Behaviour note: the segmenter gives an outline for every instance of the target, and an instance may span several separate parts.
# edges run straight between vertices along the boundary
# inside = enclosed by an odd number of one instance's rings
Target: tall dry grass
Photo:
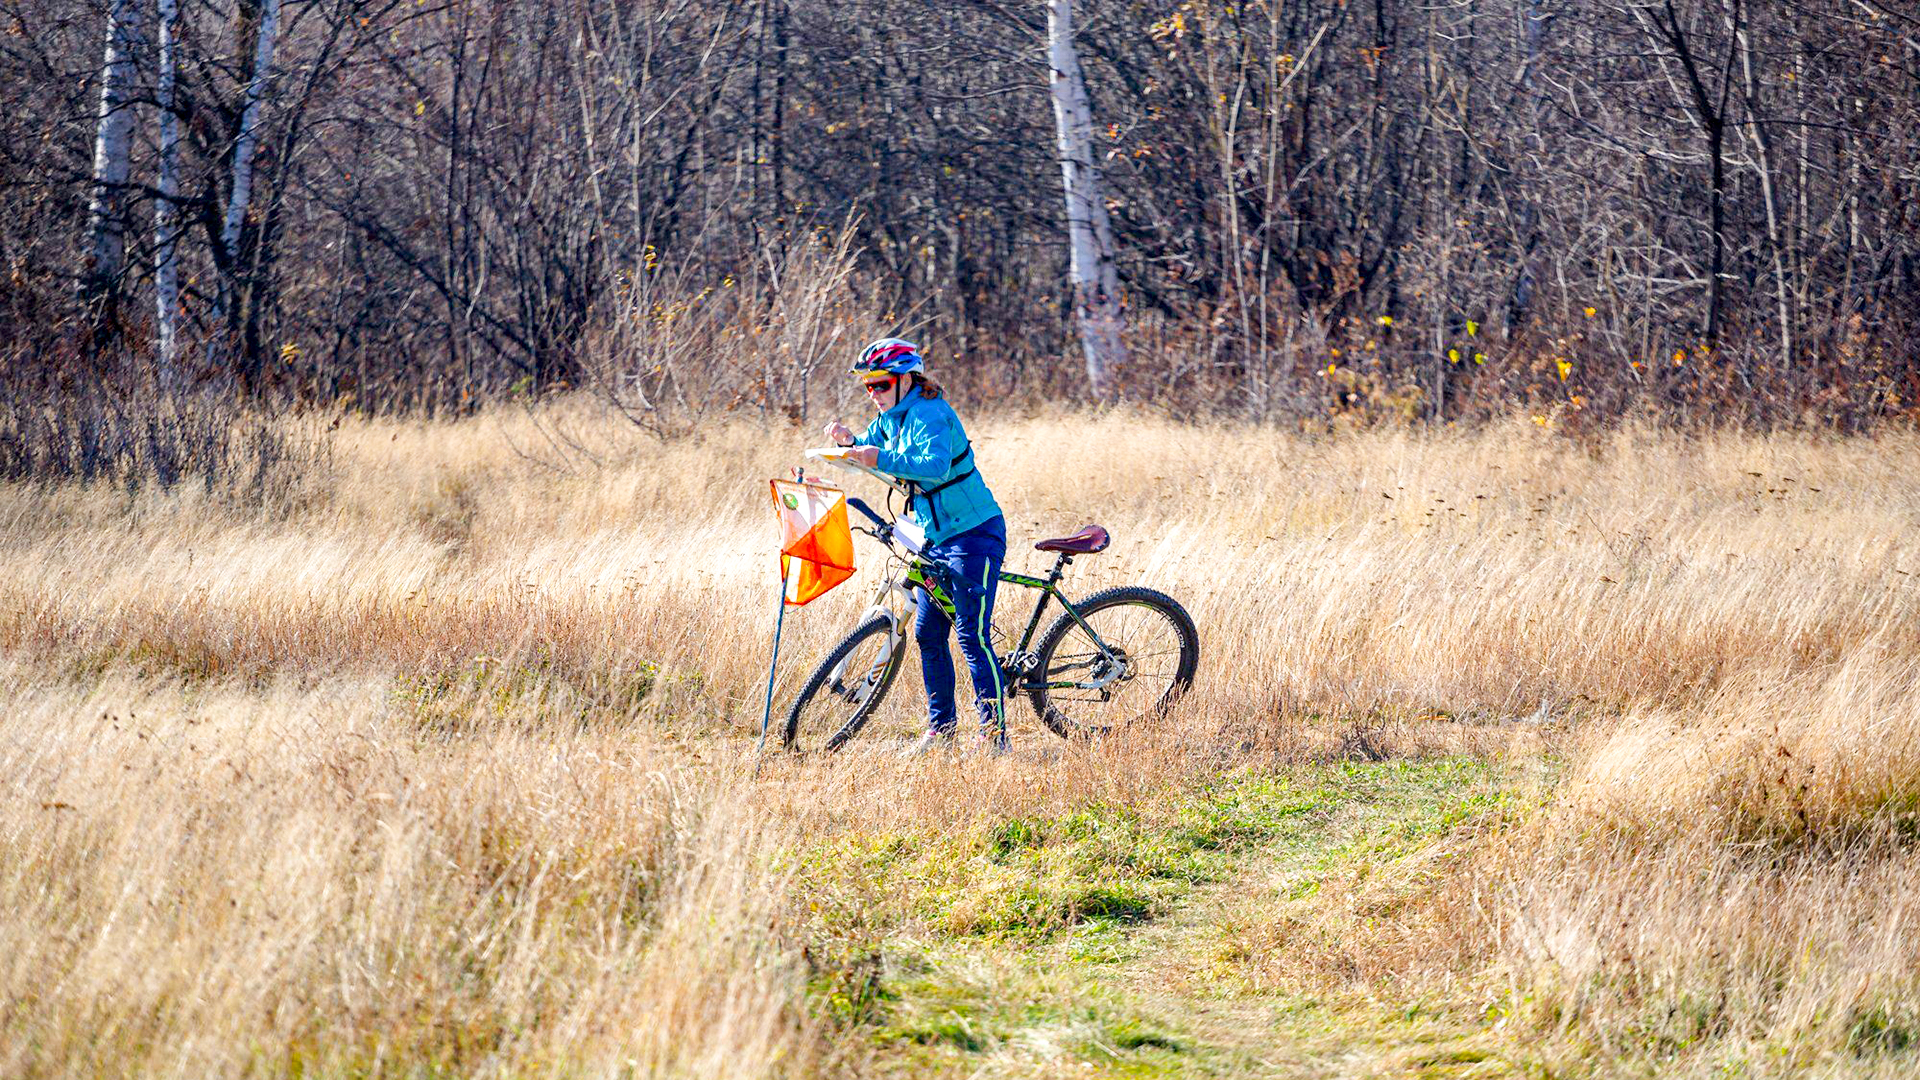
[[[760,827],[681,763],[627,741],[419,740],[389,725],[386,686],[366,680],[193,688],[112,674],[88,687],[50,683],[9,665],[10,703],[0,761],[9,786],[0,889],[8,914],[0,976],[0,1070],[7,1075],[351,1075],[428,1070],[758,1075],[804,1046],[802,1019],[791,1007],[797,971],[764,933],[781,883],[764,875]]]
[[[1648,708],[1592,734],[1577,769],[1546,816],[1485,853],[1489,889],[1501,902],[1484,920],[1499,939],[1498,953],[1523,1014],[1575,1036],[1570,1047],[1585,1052],[1668,1056],[1705,1044],[1719,1060],[1749,1063],[1756,1072],[1814,1066],[1866,1074],[1909,1075],[1920,1024],[1920,868],[1915,861],[1920,819],[1920,660],[1871,639],[1840,658],[1794,670],[1748,670],[1727,681],[1696,709]]]
[[[1100,520],[1115,546],[1075,566],[1071,589],[1146,582],[1180,597],[1202,628],[1201,680],[1169,723],[1102,746],[1065,748],[1019,711],[1014,758],[924,769],[868,753],[747,771],[777,593],[764,481],[796,463],[808,431],[727,423],[663,442],[583,401],[446,422],[347,421],[332,437],[327,483],[270,514],[203,493],[16,485],[0,488],[0,634],[9,707],[0,723],[1,1073],[447,1072],[762,1075],[856,1066],[860,1056],[804,1019],[805,967],[781,851],[843,830],[904,824],[944,830],[1098,803],[1140,805],[1219,770],[1338,751],[1359,730],[1374,750],[1570,755],[1569,777],[1539,814],[1476,839],[1411,933],[1389,943],[1335,902],[1316,914],[1372,976],[1505,980],[1507,1005],[1570,1056],[1787,1045],[1817,1064],[1879,1053],[1916,1030],[1912,938],[1916,664],[1920,666],[1920,438],[1622,432],[1576,439],[1524,422],[1470,431],[1310,437],[1133,415],[1042,414],[974,422],[980,466],[1008,513],[1015,566],[1043,564],[1017,543]],[[846,589],[789,617],[783,689],[864,604],[871,565]],[[871,747],[916,722],[916,687],[904,680]],[[1286,974],[1298,943],[1276,931],[1250,962]]]
[[[1246,428],[1188,426],[1140,416],[1058,416],[978,425],[982,470],[1000,493],[1015,537],[1038,538],[1100,519],[1116,532],[1114,549],[1075,568],[1075,587],[1139,580],[1176,592],[1210,632],[1201,698],[1263,721],[1307,712],[1499,715],[1549,709],[1698,703],[1739,671],[1836,662],[1871,640],[1902,655],[1915,649],[1913,436],[1902,434],[1840,441],[1782,435],[1685,439],[1630,430],[1584,445],[1523,425],[1423,436],[1387,432],[1317,440]],[[585,407],[533,416],[505,411],[456,425],[369,423],[342,430],[332,452],[340,478],[324,502],[278,522],[236,513],[198,497],[14,487],[0,492],[7,646],[92,663],[127,657],[203,674],[341,670],[358,664],[432,670],[536,646],[565,670],[584,673],[648,664],[697,679],[710,718],[738,722],[748,715],[774,612],[764,480],[796,463],[808,432],[736,425],[661,444]],[[801,633],[835,631],[865,579],[794,621]],[[1011,564],[1045,565],[1017,541]]]

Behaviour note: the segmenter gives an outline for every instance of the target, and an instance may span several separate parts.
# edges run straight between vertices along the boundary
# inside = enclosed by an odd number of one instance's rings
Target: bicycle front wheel
[[[1063,738],[1094,736],[1158,714],[1191,685],[1199,655],[1198,634],[1189,614],[1174,599],[1152,589],[1128,586],[1100,591],[1057,618],[1044,634],[1036,650],[1037,664],[1029,679],[1031,703],[1048,727]]]
[[[838,642],[807,680],[786,717],[782,731],[782,743],[789,751],[835,751],[860,730],[882,702],[900,669],[904,645],[895,639],[890,618],[875,616]]]

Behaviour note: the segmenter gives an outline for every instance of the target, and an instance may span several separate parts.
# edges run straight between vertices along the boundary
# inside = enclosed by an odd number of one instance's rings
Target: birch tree
[[[158,197],[155,206],[155,257],[156,347],[161,383],[170,388],[176,382],[174,366],[177,360],[178,266],[177,262],[179,125],[174,106],[177,64],[178,0],[158,0],[158,68],[156,84],[156,100],[159,114]]]
[[[114,0],[109,15],[94,147],[86,262],[82,277],[82,297],[90,303],[101,303],[116,293],[124,263],[127,222],[127,189],[134,115],[130,104],[136,72],[133,53],[139,38],[139,7],[136,0]]]
[[[250,203],[253,178],[253,157],[259,141],[259,116],[271,71],[276,43],[279,0],[260,0],[255,47],[240,120],[232,151],[232,182],[219,240],[221,260],[227,271],[221,283],[221,315],[228,320],[238,315],[239,298],[232,287],[240,275],[242,229]]]
[[[1072,0],[1050,0],[1047,6],[1050,80],[1059,156],[1063,173],[1070,247],[1070,273],[1075,320],[1085,354],[1089,383],[1096,397],[1109,398],[1117,391],[1117,379],[1126,362],[1123,313],[1118,289],[1113,228],[1102,196],[1092,146],[1092,128],[1088,96],[1074,41]]]

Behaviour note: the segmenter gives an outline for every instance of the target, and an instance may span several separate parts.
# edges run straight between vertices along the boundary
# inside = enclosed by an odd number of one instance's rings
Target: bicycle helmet
[[[924,365],[916,344],[897,338],[884,338],[867,345],[850,371],[861,379],[877,374],[903,375],[923,371]]]

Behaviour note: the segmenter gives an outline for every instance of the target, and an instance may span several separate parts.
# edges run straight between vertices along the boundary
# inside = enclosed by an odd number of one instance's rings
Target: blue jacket
[[[943,398],[925,398],[915,386],[893,407],[879,415],[854,442],[878,448],[877,470],[913,484],[917,493],[908,506],[908,517],[924,530],[929,544],[937,544],[1001,515],[999,506],[975,467],[971,444],[954,410]]]

